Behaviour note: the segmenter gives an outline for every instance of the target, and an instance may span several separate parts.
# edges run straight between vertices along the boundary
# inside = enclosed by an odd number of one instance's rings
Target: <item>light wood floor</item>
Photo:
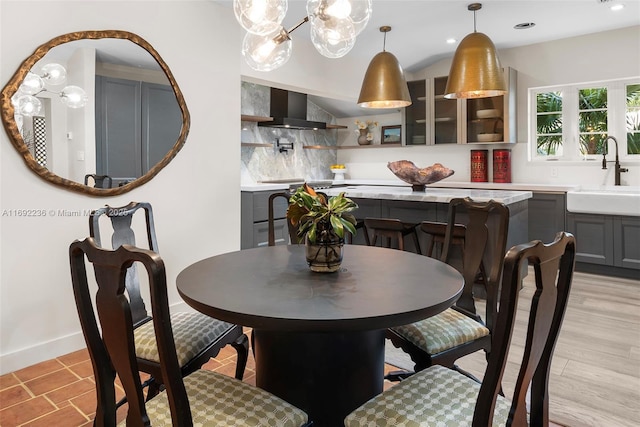
[[[627,426],[640,426],[640,281],[606,277],[575,272],[568,306],[553,359],[550,378],[550,418],[556,422],[573,427],[593,426],[604,427]],[[521,296],[527,298],[527,304],[519,304],[516,328],[512,341],[504,385],[506,395],[510,397],[522,354],[529,307],[528,302],[535,288],[533,275],[529,273]],[[480,377],[486,366],[483,353],[461,358],[459,365]]]

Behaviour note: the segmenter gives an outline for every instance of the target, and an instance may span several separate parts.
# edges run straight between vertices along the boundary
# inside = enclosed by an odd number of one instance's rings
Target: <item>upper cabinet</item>
[[[464,120],[463,113],[463,100],[450,99],[444,98],[445,90],[448,78],[445,76],[432,79],[434,97],[430,100],[431,110],[430,118],[433,130],[433,137],[430,144],[439,144],[463,143],[463,133],[460,128],[461,124]]]
[[[515,112],[516,98],[516,71],[510,68],[505,68],[505,75],[508,91],[506,95],[493,97],[472,99],[444,99],[447,76],[408,82],[413,104],[404,109],[405,145],[463,144],[516,143],[516,116]]]
[[[516,71],[508,67],[504,71],[508,90],[507,94],[494,97],[460,100],[462,104],[462,116],[463,143],[516,143],[516,116],[515,112],[516,100]]]
[[[411,98],[412,104],[406,107],[403,112],[404,120],[404,129],[402,133],[404,135],[405,145],[423,145],[427,144],[428,138],[427,114],[429,109],[427,107],[428,99],[428,86],[426,80],[419,80],[407,82]]]

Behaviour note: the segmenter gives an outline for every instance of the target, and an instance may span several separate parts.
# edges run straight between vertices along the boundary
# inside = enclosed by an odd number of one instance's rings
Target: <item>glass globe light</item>
[[[251,33],[262,35],[273,31],[280,26],[286,14],[288,6],[287,0],[234,0],[233,5],[236,19],[245,30]]]
[[[16,108],[16,113],[25,116],[35,116],[39,115],[42,109],[42,104],[39,99],[32,95],[22,95],[17,99]]]
[[[332,18],[343,19],[349,18],[351,20],[357,36],[366,26],[372,13],[372,0],[309,0],[307,3],[307,13],[310,18],[317,17],[324,19]]]
[[[28,72],[25,78],[21,84],[19,90],[25,94],[34,95],[40,92],[44,89],[44,82],[41,77],[34,73]]]
[[[360,34],[367,25],[371,16],[372,12],[372,0],[351,0],[351,10],[350,17],[353,23],[356,35]]]
[[[41,68],[42,78],[49,84],[54,85],[58,85],[64,83],[66,79],[66,72],[65,68],[61,65],[56,63],[50,63],[45,65]]]
[[[18,88],[18,89],[11,98],[11,102],[15,109],[18,105],[18,99],[25,94],[21,89],[21,87]]]
[[[354,27],[350,19],[346,18],[342,19],[332,18],[324,20],[318,16],[311,19],[311,39],[314,46],[319,53],[328,58],[338,58],[344,56],[352,49],[355,44],[356,38]]]
[[[260,35],[249,33],[246,34],[243,41],[242,53],[248,65],[253,69],[259,71],[269,71],[278,68],[286,63],[291,56],[292,50],[292,44],[287,32],[281,25],[278,30],[265,35]]]
[[[67,107],[76,109],[84,107],[88,103],[88,98],[85,91],[81,87],[70,85],[72,86],[67,86],[60,92],[60,96],[62,103],[66,105]]]

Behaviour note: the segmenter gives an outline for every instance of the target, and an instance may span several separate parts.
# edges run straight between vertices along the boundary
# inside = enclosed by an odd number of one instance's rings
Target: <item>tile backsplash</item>
[[[336,163],[336,150],[326,149],[303,149],[303,146],[337,146],[337,129],[319,131],[260,127],[254,122],[248,122],[242,121],[241,142],[246,143],[272,144],[274,147],[263,147],[241,146],[241,184],[250,184],[265,180],[297,178],[308,180],[321,180],[332,179],[333,175],[329,169],[330,165]],[[241,95],[241,113],[245,115],[270,116],[270,87],[246,82],[242,82]],[[307,99],[307,119],[321,122],[334,123],[336,118]],[[282,153],[274,146],[278,137],[281,143],[292,143],[294,148]]]

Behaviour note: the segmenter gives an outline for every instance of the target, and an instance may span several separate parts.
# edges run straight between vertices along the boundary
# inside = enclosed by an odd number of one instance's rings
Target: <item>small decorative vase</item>
[[[371,140],[367,140],[368,129],[359,129],[359,135],[357,141],[359,145],[367,145],[371,144]]]
[[[315,272],[322,272],[327,273],[337,271],[341,266],[343,255],[344,240],[336,237],[336,240],[328,241],[316,241],[315,243],[311,243],[307,237],[305,237],[305,244],[306,258],[310,269]]]

